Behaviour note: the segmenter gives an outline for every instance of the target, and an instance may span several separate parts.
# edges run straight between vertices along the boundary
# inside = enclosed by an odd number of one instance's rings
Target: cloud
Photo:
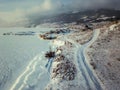
[[[16,11],[8,12],[0,12],[0,26],[3,27],[17,26],[23,26],[27,25],[29,20],[28,20],[26,16],[25,18],[25,12],[21,10],[14,10]]]
[[[113,8],[120,9],[120,0],[72,0],[72,3],[75,3],[71,6],[73,6],[73,8],[79,8],[80,9],[81,8],[86,9],[90,9],[103,8]]]
[[[19,27],[29,25],[31,22],[38,18],[42,15],[50,15],[50,14],[66,12],[72,10],[81,10],[88,9],[105,8],[115,8],[120,9],[120,0],[38,0],[32,1],[34,0],[23,0],[19,1],[15,0],[17,1],[11,0],[12,1],[7,0],[3,0],[5,1],[0,0],[0,27],[3,27],[18,26],[16,27],[21,26]]]
[[[44,14],[46,12],[50,10],[52,10],[52,5],[51,0],[45,0],[44,2],[37,6],[34,6],[28,9],[16,9],[13,11],[0,11],[0,27],[19,27],[23,26],[23,27],[27,25],[29,25],[30,21],[30,18],[34,18],[37,14],[41,15],[39,14]],[[33,17],[28,17],[31,16]]]
[[[42,6],[43,9],[45,10],[49,10],[53,7],[52,6],[51,0],[45,0],[45,1]]]

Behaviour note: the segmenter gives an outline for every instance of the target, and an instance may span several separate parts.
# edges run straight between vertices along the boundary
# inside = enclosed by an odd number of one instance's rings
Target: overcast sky
[[[39,16],[43,14],[55,13],[55,12],[59,10],[63,11],[74,10],[82,9],[103,8],[113,8],[120,9],[120,0],[0,0],[0,26],[20,26],[28,24],[30,22],[30,18],[35,18],[33,17]]]

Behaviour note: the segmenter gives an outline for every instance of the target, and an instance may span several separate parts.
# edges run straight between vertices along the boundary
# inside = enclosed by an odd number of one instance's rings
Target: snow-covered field
[[[118,33],[119,29],[116,25],[112,25],[108,29],[107,24],[102,28],[98,28],[93,30],[85,29],[87,30],[74,30],[74,32],[66,34],[58,34],[54,33],[57,35],[57,39],[52,40],[51,42],[48,40],[41,40],[39,34],[44,34],[41,32],[45,32],[49,34],[51,37],[51,33],[45,31],[47,31],[56,30],[52,28],[47,29],[43,28],[22,28],[0,29],[0,90],[81,90],[105,90],[109,87],[110,90],[114,90],[114,86],[116,85],[116,90],[120,90],[118,89],[119,84],[115,83],[118,80],[119,74],[118,72],[115,77],[111,77],[107,71],[103,72],[105,71],[107,66],[103,64],[102,64],[101,60],[99,63],[92,62],[92,58],[94,61],[101,58],[105,58],[100,56],[99,55],[99,51],[104,47],[101,47],[101,45],[107,42],[110,44],[105,44],[106,48],[104,50],[110,45],[113,47],[117,45],[117,47],[119,46],[118,42],[113,43],[111,44],[110,42],[119,40],[119,31]],[[50,48],[55,51],[55,57],[48,60],[45,57],[45,52],[49,50]],[[119,68],[116,69],[112,66],[120,64],[118,63],[113,64],[109,62],[110,58],[107,62],[107,65],[113,68],[112,72],[110,68],[111,73],[116,73],[113,71],[119,71]],[[99,69],[101,73],[102,71],[104,76],[109,77],[115,79],[115,82],[111,81],[112,83],[108,82],[110,81],[103,77],[102,76],[102,75],[98,73]],[[91,55],[90,53],[92,46],[96,51],[93,50]],[[94,43],[98,43],[98,47],[95,47]],[[107,37],[106,39],[102,39],[101,37]],[[91,56],[94,52],[96,56]],[[117,57],[118,62],[120,61],[119,57]],[[103,59],[103,63],[105,63],[105,60]],[[108,26],[110,25],[113,23],[109,23]],[[105,36],[109,34],[109,37]],[[112,37],[114,39],[109,39]],[[107,52],[102,51],[104,52],[103,54]],[[111,49],[111,47],[107,49]],[[118,50],[119,48],[115,49]],[[98,53],[95,52],[97,51]]]
[[[49,41],[40,40],[40,39],[37,34],[38,33],[41,31],[48,31],[51,29],[45,29],[41,28],[37,29],[32,29],[26,28],[28,29],[22,28],[13,28],[5,29],[1,28],[0,31],[0,90],[43,90],[44,88],[47,84],[49,80],[49,74],[47,70],[47,68],[45,68],[46,62],[47,64],[47,59],[44,58],[44,52],[46,52],[48,50],[50,43]],[[24,36],[6,35],[1,35],[4,33],[8,32],[12,32],[14,33],[24,31],[29,31],[27,30],[36,32],[36,35],[32,36]]]

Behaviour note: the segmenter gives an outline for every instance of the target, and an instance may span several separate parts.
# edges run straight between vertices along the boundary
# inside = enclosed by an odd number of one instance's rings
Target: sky
[[[66,12],[70,10],[72,10],[87,9],[104,8],[113,8],[120,9],[120,0],[0,0],[0,27],[5,27],[14,26],[12,27],[17,26],[15,27],[20,26],[24,26],[30,23],[34,18],[39,17],[42,15],[48,15],[53,13],[62,12]]]

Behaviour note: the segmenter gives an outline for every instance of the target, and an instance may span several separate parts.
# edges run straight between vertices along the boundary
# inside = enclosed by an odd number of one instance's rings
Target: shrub
[[[55,51],[52,51],[51,47],[48,49],[50,50],[46,52],[45,57],[50,59],[51,58],[55,57]]]
[[[93,62],[89,63],[92,65],[93,69],[96,69],[96,64]]]
[[[45,56],[46,58],[50,58],[55,57],[55,52],[53,51],[48,51],[50,52],[46,52]]]

